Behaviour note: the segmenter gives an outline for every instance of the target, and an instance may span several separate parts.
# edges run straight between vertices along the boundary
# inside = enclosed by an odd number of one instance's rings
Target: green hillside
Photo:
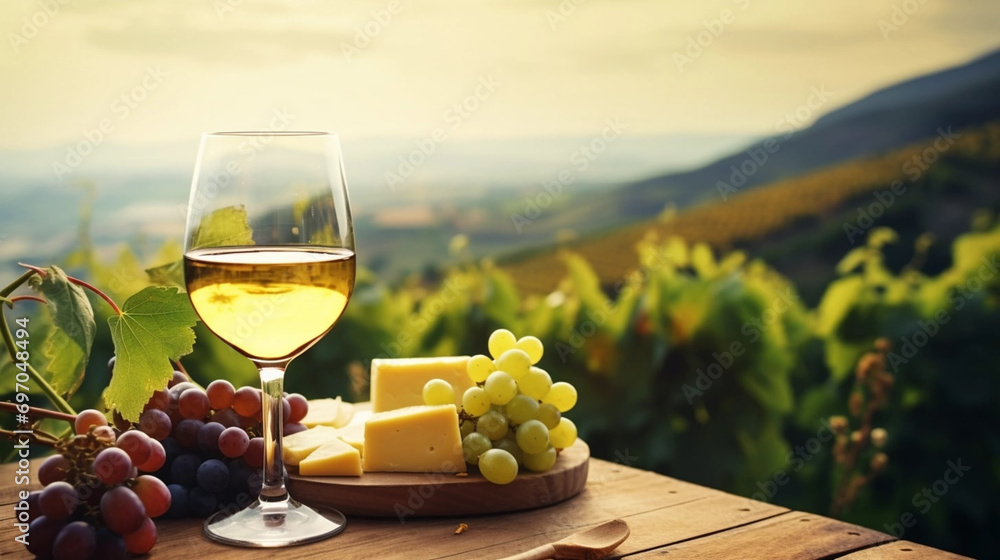
[[[915,207],[937,228],[913,228],[922,231],[955,229],[956,234],[968,225],[968,220],[975,209],[997,204],[996,170],[1000,162],[1000,120],[985,125],[962,130],[952,139],[934,137],[888,153],[858,159],[744,192],[728,193],[712,202],[604,233],[508,257],[498,264],[512,276],[519,289],[527,293],[548,293],[558,288],[560,280],[566,276],[566,265],[557,253],[566,248],[589,261],[604,286],[613,286],[638,265],[635,246],[648,235],[664,239],[677,236],[691,242],[703,242],[720,249],[755,248],[780,270],[786,257],[800,265],[814,261],[818,245],[835,245],[831,259],[834,264],[846,249],[862,241],[869,227],[911,225]],[[833,264],[826,267],[826,275],[833,275]],[[937,215],[947,209],[948,216]]]

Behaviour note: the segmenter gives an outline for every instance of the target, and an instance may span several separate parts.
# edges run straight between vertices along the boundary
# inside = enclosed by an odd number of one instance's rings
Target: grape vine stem
[[[91,284],[83,280],[67,275],[67,279],[71,282],[87,289],[94,293],[103,299],[114,311],[119,316],[123,314],[121,310],[115,302],[105,293]],[[27,268],[35,273],[39,274],[44,279],[48,273],[42,268],[19,262],[20,266]]]
[[[34,430],[31,434],[16,434],[11,431],[0,429],[0,437],[16,442],[26,437],[30,438],[33,442],[38,443],[52,447],[56,446],[60,440],[54,436],[38,430]]]
[[[27,372],[33,382],[37,384],[40,389],[55,407],[64,413],[75,415],[75,411],[67,401],[61,397],[57,391],[51,386],[31,364],[27,364]],[[16,359],[16,348],[4,311],[4,306],[0,304],[0,334],[7,349],[11,362],[16,363],[20,362]],[[0,298],[6,298],[15,290],[22,285],[35,274],[36,270],[28,270],[9,285],[0,291]]]
[[[29,406],[26,413],[30,416],[60,420],[72,423],[76,421],[77,415],[71,414],[34,407]],[[21,412],[17,406],[24,406],[9,402],[0,402],[0,410],[5,410],[13,412]]]

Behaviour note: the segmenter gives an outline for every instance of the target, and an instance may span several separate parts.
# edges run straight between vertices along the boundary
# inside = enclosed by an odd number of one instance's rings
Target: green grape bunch
[[[574,386],[565,382],[553,382],[549,373],[537,366],[544,355],[544,346],[536,336],[517,338],[510,330],[500,329],[492,332],[487,344],[489,355],[478,354],[468,360],[467,373],[475,384],[462,394],[459,422],[465,461],[478,469],[488,481],[501,485],[512,482],[522,467],[533,472],[546,472],[554,467],[559,451],[573,445],[577,438],[577,429],[574,423],[562,415],[574,407],[577,401],[577,392]],[[444,379],[432,379],[423,387],[423,401],[428,405],[455,403],[455,389]]]

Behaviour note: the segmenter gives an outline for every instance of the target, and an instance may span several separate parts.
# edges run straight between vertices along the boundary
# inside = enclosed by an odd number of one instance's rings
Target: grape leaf
[[[50,316],[55,327],[43,347],[43,353],[47,360],[46,369],[50,376],[49,382],[58,393],[63,394],[72,393],[80,384],[96,332],[96,325],[93,309],[83,289],[70,282],[66,274],[57,266],[47,268],[45,277],[33,276],[30,285],[46,299]]]
[[[162,286],[175,286],[184,288],[184,277],[183,262],[179,260],[166,264],[146,269],[145,271],[152,283]]]
[[[165,388],[170,379],[173,369],[169,360],[178,358],[192,351],[195,338],[193,327],[197,321],[197,317],[185,293],[173,288],[150,286],[129,298],[122,308],[122,314],[108,319],[115,349],[116,359],[113,376],[104,397],[108,406],[116,409],[128,420],[137,421],[144,406],[153,392]]]
[[[153,262],[166,263],[155,267],[146,268],[145,271],[150,281],[155,285],[184,287],[184,275],[182,258],[183,254],[183,248],[175,241],[168,240],[162,246]]]
[[[72,395],[79,387],[83,380],[88,356],[80,346],[68,336],[64,330],[57,328],[53,328],[43,344],[43,354],[47,360],[45,368],[49,375],[49,381],[53,388],[61,395]]]
[[[191,242],[192,247],[202,248],[226,246],[254,245],[252,230],[249,226],[246,209],[242,206],[231,206],[218,209],[211,212],[200,221],[198,228],[194,233]],[[164,286],[176,286],[183,289],[185,285],[183,261],[179,259],[163,265],[149,268],[145,270],[150,280],[154,284]]]
[[[191,241],[190,247],[201,248],[208,247],[231,246],[254,245],[252,230],[249,225],[246,208],[241,205],[220,208],[211,212],[201,219]]]

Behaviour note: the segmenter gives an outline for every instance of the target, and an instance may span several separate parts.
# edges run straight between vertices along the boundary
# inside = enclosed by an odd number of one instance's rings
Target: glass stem
[[[284,502],[289,498],[285,483],[285,474],[282,451],[282,407],[284,367],[259,366],[262,389],[262,418],[265,456],[264,460],[263,481],[260,497],[260,502]]]

